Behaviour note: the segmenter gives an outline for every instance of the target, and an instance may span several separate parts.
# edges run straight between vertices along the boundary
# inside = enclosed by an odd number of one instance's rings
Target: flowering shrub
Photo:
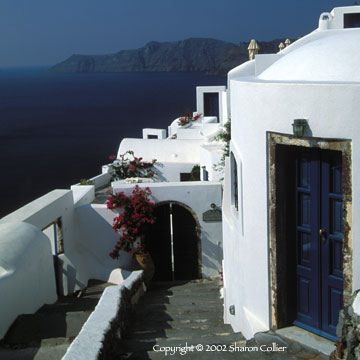
[[[178,124],[180,126],[184,126],[189,123],[190,123],[190,118],[185,117],[181,117],[180,119],[179,117]]]
[[[198,113],[193,117],[195,121],[199,119],[202,115],[201,113]]]
[[[191,121],[195,121],[199,119],[202,115],[199,113],[197,113],[194,117],[192,113],[190,113],[186,112],[183,117],[179,118],[178,123],[179,126],[183,126],[190,123]]]
[[[107,204],[107,208],[111,210],[124,207],[124,211],[113,219],[113,230],[121,234],[113,250],[109,255],[114,259],[119,258],[119,251],[122,250],[129,252],[132,256],[135,253],[143,253],[147,251],[145,233],[147,225],[155,223],[154,211],[155,203],[150,201],[151,190],[147,187],[143,190],[137,185],[133,189],[131,196],[128,197],[122,192],[115,194],[108,191],[109,197],[106,203]]]
[[[109,164],[110,172],[114,180],[118,180],[133,177],[142,177],[149,178],[154,176],[153,165],[157,162],[156,158],[149,162],[142,161],[143,157],[135,157],[133,151],[128,151],[118,157],[120,159],[116,159],[115,155],[111,155],[108,159],[113,160],[113,163]]]

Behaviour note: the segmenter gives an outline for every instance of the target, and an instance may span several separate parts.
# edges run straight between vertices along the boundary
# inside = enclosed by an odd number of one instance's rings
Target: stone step
[[[244,360],[260,360],[271,359],[262,353],[256,352],[242,352],[230,351],[226,352],[222,351],[188,351],[182,355],[178,349],[173,355],[169,355],[169,352],[166,357],[164,351],[142,351],[130,353],[125,353],[121,359],[136,360],[162,360],[170,358],[170,359],[175,360],[185,359],[188,360],[233,360],[239,359]],[[286,359],[291,360],[291,358]]]
[[[184,334],[179,334],[178,336],[174,335],[173,337],[169,338],[128,339],[123,339],[121,343],[123,352],[142,351],[153,351],[155,344],[159,347],[194,346],[201,344],[204,348],[208,347],[205,345],[221,345],[224,347],[228,348],[231,346],[245,346],[245,340],[241,334],[233,334],[227,335],[215,334],[217,335],[209,334],[205,334],[202,336],[198,334],[196,337],[192,336],[187,336]]]
[[[177,321],[170,320],[170,321],[166,320],[150,321],[145,321],[140,319],[132,318],[131,323],[132,327],[140,331],[149,330],[158,330],[175,328],[179,329],[193,327],[193,328],[200,327],[204,325],[213,326],[218,326],[223,325],[223,321],[220,319],[210,319],[206,318],[194,319],[184,319]]]
[[[146,300],[139,302],[138,307],[152,305],[168,305],[166,304],[177,305],[186,304],[199,305],[199,306],[208,304],[211,305],[216,305],[219,303],[219,299],[205,298],[202,296],[196,296],[192,297],[188,296],[168,296],[166,297],[154,297],[146,298]]]
[[[164,287],[150,285],[149,290],[149,292],[166,292],[170,291],[175,292],[182,292],[198,288],[211,290],[214,289],[218,289],[220,286],[217,284],[204,284],[188,283],[182,286],[177,286],[171,285]]]
[[[143,315],[149,313],[160,313],[165,312],[169,314],[174,314],[194,311],[201,312],[205,312],[218,311],[223,312],[223,305],[215,302],[207,303],[187,301],[188,302],[182,302],[180,301],[176,304],[169,303],[159,304],[160,303],[152,304],[140,304],[135,308],[134,313],[136,314]]]
[[[0,359],[3,360],[46,360],[61,359],[65,355],[66,351],[70,344],[69,343],[65,343],[60,345],[49,347],[50,346],[29,347],[21,349],[14,349],[0,348]]]
[[[91,311],[87,311],[85,312],[79,312],[42,314],[20,315],[13,324],[4,339],[6,344],[22,346],[30,345],[34,343],[38,343],[45,339],[60,338],[75,338],[79,332],[91,313]]]
[[[220,323],[215,326],[210,323],[206,325],[189,326],[188,323],[186,327],[178,328],[180,327],[172,328],[162,328],[142,330],[137,329],[125,335],[124,339],[136,339],[143,340],[157,338],[155,339],[181,338],[186,340],[195,336],[219,336],[221,337],[225,336],[229,336],[233,334],[232,328],[229,326],[220,326],[223,324]],[[244,339],[241,334],[236,334],[236,338]]]

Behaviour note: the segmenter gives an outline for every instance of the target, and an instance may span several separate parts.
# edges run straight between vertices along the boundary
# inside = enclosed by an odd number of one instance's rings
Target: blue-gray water
[[[185,112],[196,110],[196,86],[225,85],[227,79],[208,76],[197,73],[107,73],[85,74],[62,74],[46,72],[46,68],[25,68],[21,69],[7,69],[0,71],[0,218],[23,205],[55,188],[66,188],[84,178],[88,178],[101,172],[101,165],[108,162],[108,156],[116,153],[121,139],[125,137],[141,137],[141,129],[145,127],[166,128],[171,121]]]

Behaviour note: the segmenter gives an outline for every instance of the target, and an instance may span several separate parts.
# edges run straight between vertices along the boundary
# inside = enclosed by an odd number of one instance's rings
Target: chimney
[[[252,39],[249,44],[248,48],[249,52],[249,60],[253,60],[255,57],[255,55],[259,53],[260,48],[256,41],[257,40]]]

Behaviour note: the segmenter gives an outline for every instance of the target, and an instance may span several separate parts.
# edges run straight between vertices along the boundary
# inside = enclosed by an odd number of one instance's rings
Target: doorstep
[[[284,328],[276,330],[275,333],[281,336],[297,342],[306,346],[312,349],[314,349],[326,355],[330,355],[336,348],[336,347],[334,342],[319,336],[303,329],[295,326]]]

